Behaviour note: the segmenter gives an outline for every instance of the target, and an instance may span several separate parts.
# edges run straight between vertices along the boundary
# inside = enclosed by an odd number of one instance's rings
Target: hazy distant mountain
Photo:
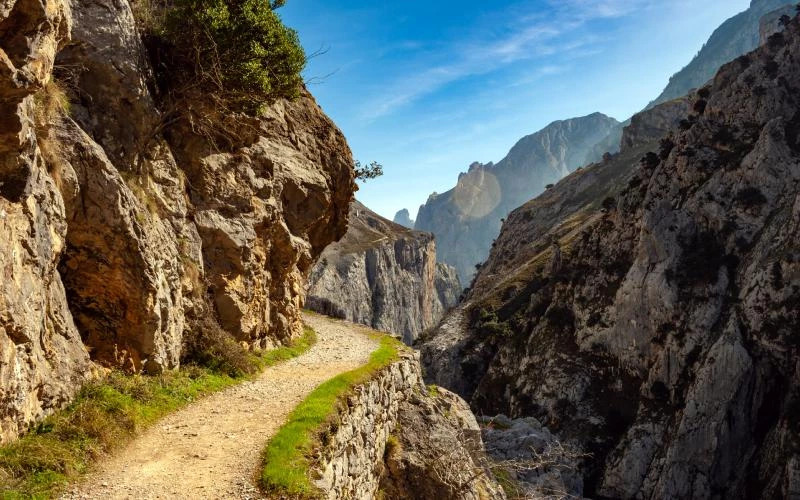
[[[691,62],[684,68],[673,76],[662,94],[651,103],[648,107],[686,95],[690,90],[700,87],[706,83],[715,75],[722,65],[743,54],[750,52],[759,46],[760,38],[759,30],[762,17],[780,8],[787,7],[787,14],[793,9],[794,3],[783,0],[753,0],[747,10],[725,21],[712,35],[708,41]]]
[[[469,282],[477,265],[487,257],[493,240],[499,233],[502,219],[512,210],[545,190],[546,186],[556,182],[577,168],[600,159],[602,153],[595,149],[620,123],[598,112],[589,116],[554,122],[538,132],[521,139],[498,164],[473,163],[467,173],[460,174],[457,186],[446,193],[432,195],[419,211],[415,226],[417,230],[432,232],[436,235],[440,260],[456,267],[463,284]]]
[[[399,224],[408,228],[413,229],[415,222],[410,218],[410,214],[408,209],[402,209],[395,214],[393,221],[397,224]]]

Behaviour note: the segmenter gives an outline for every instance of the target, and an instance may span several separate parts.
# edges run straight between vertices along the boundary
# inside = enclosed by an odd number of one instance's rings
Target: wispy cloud
[[[435,61],[427,52],[420,56],[431,60],[428,64],[423,63],[409,69],[405,74],[395,79],[395,83],[382,89],[374,99],[368,99],[362,112],[362,117],[369,121],[389,115],[395,111],[462,79],[491,73],[518,62],[557,56],[569,59],[597,53],[598,38],[585,33],[584,25],[596,20],[617,18],[630,15],[653,4],[657,0],[548,0],[546,8],[522,4],[514,11],[508,11],[506,20],[498,26],[482,27],[481,35],[452,42],[438,51],[440,57]],[[537,78],[548,74],[556,66],[545,62],[537,74]]]

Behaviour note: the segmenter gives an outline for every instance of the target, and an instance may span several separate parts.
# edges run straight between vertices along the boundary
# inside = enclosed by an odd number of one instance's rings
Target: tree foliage
[[[163,55],[157,69],[168,73],[169,86],[173,89],[196,88],[218,99],[227,106],[238,111],[257,112],[266,104],[278,98],[298,98],[302,85],[301,73],[306,63],[306,56],[295,31],[285,26],[275,10],[285,4],[285,0],[163,0],[162,4],[150,4],[151,22],[147,28],[151,36],[158,41]]]
[[[362,165],[360,161],[355,161],[354,167],[356,178],[360,180],[365,181],[379,177],[383,175],[383,166],[380,164],[374,161],[367,165]]]

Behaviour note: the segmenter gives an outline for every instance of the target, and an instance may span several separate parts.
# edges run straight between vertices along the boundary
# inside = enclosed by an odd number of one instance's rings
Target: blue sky
[[[319,103],[345,133],[357,160],[383,163],[385,176],[362,185],[357,197],[369,207],[390,219],[398,209],[408,208],[413,218],[430,193],[447,191],[472,161],[500,161],[517,140],[555,121],[599,111],[623,121],[659,94],[671,75],[687,64],[721,22],[748,7],[750,0],[460,0],[394,1],[340,0],[291,0],[279,11],[286,24],[296,29],[307,52],[325,51],[311,59],[304,75]]]

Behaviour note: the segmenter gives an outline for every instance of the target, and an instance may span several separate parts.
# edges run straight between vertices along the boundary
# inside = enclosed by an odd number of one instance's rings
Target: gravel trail
[[[318,341],[306,354],[268,369],[257,379],[225,390],[200,400],[166,417],[102,464],[83,482],[61,497],[66,500],[89,499],[219,499],[226,498],[247,499],[262,498],[254,484],[260,464],[260,455],[266,443],[285,421],[288,415],[304,398],[324,381],[365,364],[378,343],[361,333],[361,327],[315,315],[305,315],[304,319],[317,333]]]

